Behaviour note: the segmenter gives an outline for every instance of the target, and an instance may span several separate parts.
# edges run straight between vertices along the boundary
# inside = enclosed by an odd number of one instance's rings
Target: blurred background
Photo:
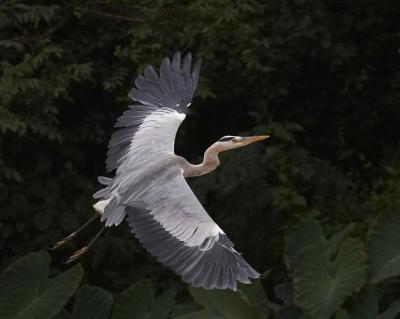
[[[116,118],[133,102],[126,96],[135,79],[149,63],[157,68],[162,58],[180,50],[203,60],[198,89],[188,115],[177,135],[176,153],[194,162],[201,161],[204,150],[223,135],[272,134],[268,141],[221,155],[221,167],[208,176],[190,180],[191,186],[207,210],[236,244],[236,248],[259,272],[270,272],[262,283],[267,292],[276,284],[289,279],[283,258],[284,244],[290,229],[306,218],[313,218],[323,224],[328,235],[352,223],[356,224],[355,235],[363,236],[377,216],[386,210],[400,209],[400,81],[399,31],[400,1],[375,1],[246,0],[174,1],[170,0],[44,1],[3,0],[0,6],[0,271],[25,254],[48,248],[92,216],[93,193],[98,190],[97,176],[106,174],[104,164],[107,146]],[[187,287],[173,273],[156,262],[139,244],[124,223],[120,227],[107,229],[91,252],[81,260],[85,273],[83,282],[117,293],[143,277],[149,279],[158,292],[173,287],[177,292],[178,300],[187,300]],[[54,274],[71,268],[61,263],[75,250],[86,244],[101,226],[94,224],[70,245],[51,254]]]

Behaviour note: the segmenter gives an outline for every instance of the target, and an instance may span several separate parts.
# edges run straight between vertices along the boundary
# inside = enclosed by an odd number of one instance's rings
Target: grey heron
[[[257,278],[261,275],[250,266],[234,248],[233,243],[207,213],[186,182],[186,178],[205,175],[216,169],[220,163],[218,156],[220,152],[235,149],[268,138],[268,135],[243,137],[239,136],[224,136],[208,148],[204,154],[203,162],[199,164],[191,164],[184,158],[174,153],[174,143],[177,130],[185,118],[197,85],[201,64],[199,59],[192,68],[192,57],[189,52],[181,61],[181,52],[176,52],[172,59],[164,58],[158,74],[151,65],[146,67],[143,75],[139,75],[135,81],[135,87],[129,92],[129,96],[135,103],[119,117],[115,125],[117,129],[109,143],[106,162],[107,172],[115,171],[113,178],[99,177],[99,181],[104,187],[93,195],[99,201],[93,205],[104,224],[103,228],[87,246],[75,252],[67,262],[71,262],[86,252],[105,227],[116,226],[126,219],[133,234],[156,259],[182,277],[182,280],[196,287],[237,290],[237,282],[251,283],[250,278]],[[73,238],[88,224],[94,220],[96,215],[78,230],[56,244],[55,249]]]

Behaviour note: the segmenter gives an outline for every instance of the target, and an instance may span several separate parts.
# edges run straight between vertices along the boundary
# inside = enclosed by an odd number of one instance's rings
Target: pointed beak
[[[263,140],[264,140],[270,137],[270,135],[259,135],[261,136],[256,136],[244,137],[244,140],[241,142],[245,145],[246,145]]]

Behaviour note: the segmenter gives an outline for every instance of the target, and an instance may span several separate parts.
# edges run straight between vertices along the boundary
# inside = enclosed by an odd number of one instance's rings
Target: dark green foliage
[[[349,297],[360,290],[366,280],[367,268],[367,257],[364,251],[364,246],[361,240],[352,238],[347,238],[340,242],[333,242],[333,245],[337,244],[338,248],[335,248],[336,253],[331,257],[328,253],[331,249],[332,241],[322,242],[319,246],[315,243],[304,246],[304,250],[301,253],[297,262],[293,267],[293,280],[295,304],[316,318],[325,319],[329,319],[345,301]],[[309,234],[313,232],[303,226],[307,223],[300,225],[299,229]]]
[[[175,304],[175,293],[172,289],[167,291],[157,298],[154,298],[153,284],[147,280],[143,280],[138,282],[122,292],[116,302],[114,309],[112,319],[127,319],[131,318],[144,319],[167,319]]]
[[[382,255],[381,251],[386,251],[388,242],[374,242],[374,250],[366,249],[366,241],[371,243],[371,236],[366,240],[364,236],[354,237],[356,224],[350,224],[342,230],[333,234],[328,239],[324,233],[323,228],[316,220],[307,219],[293,230],[287,241],[285,258],[289,261],[288,266],[292,279],[292,283],[276,285],[274,293],[281,301],[283,305],[273,305],[272,309],[277,313],[277,318],[282,317],[285,312],[298,313],[302,310],[312,318],[324,319],[334,318],[371,319],[382,318],[386,315],[395,317],[398,312],[398,302],[388,295],[388,286],[382,289],[368,283],[368,274],[373,273],[376,262]],[[396,223],[388,223],[394,214],[386,213],[383,218],[378,219],[372,226],[372,235],[379,229],[379,233],[388,234],[400,231],[400,225]],[[386,298],[393,303],[390,307],[379,315],[382,302]],[[294,247],[300,247],[297,243],[303,243],[300,249],[295,253]],[[386,278],[395,277],[396,273],[388,273]],[[314,240],[301,241],[307,237]]]
[[[54,319],[84,319],[88,318],[95,319],[105,319],[109,318],[110,313],[113,302],[113,296],[108,292],[98,287],[84,285],[78,292],[76,296],[72,314],[68,313],[64,308]]]
[[[196,303],[177,303],[175,289],[169,289],[155,297],[155,288],[150,280],[140,280],[116,296],[114,304],[112,295],[100,287],[83,286],[75,296],[71,312],[61,308],[76,290],[82,274],[80,268],[75,267],[51,280],[47,279],[49,256],[45,253],[33,253],[16,261],[0,276],[0,315],[5,318],[103,319],[153,318],[158,319],[195,319],[199,318],[224,319],[283,319],[287,318],[312,319],[348,318],[357,319],[395,319],[400,312],[398,294],[393,298],[388,294],[390,283],[380,287],[368,283],[366,274],[375,268],[373,261],[381,256],[380,251],[385,249],[387,243],[376,243],[376,250],[369,250],[367,257],[365,247],[365,239],[352,237],[353,224],[327,237],[323,228],[316,220],[306,219],[293,230],[286,243],[286,260],[290,260],[288,283],[276,285],[272,297],[278,299],[277,303],[270,301],[260,282],[256,281],[249,285],[240,284],[236,292],[228,290],[207,290],[189,287],[189,292]],[[386,223],[393,215],[387,214],[377,221],[373,228],[389,234],[392,230],[400,231],[400,224]],[[303,243],[304,248],[294,259],[293,248],[295,243],[306,235],[316,240]]]
[[[368,275],[374,267],[373,260],[380,257],[381,251],[385,251],[386,243],[376,243],[376,250],[366,250],[367,241],[366,236],[355,236],[356,228],[363,224],[351,224],[327,238],[326,231],[317,220],[306,219],[295,228],[287,238],[285,258],[288,262],[289,278],[288,283],[275,285],[274,294],[278,299],[278,303],[269,303],[274,313],[274,318],[308,318],[312,319],[337,318],[369,318],[373,319],[388,317],[395,318],[398,313],[398,294],[391,297],[390,281],[380,287],[368,283]],[[373,222],[372,229],[380,229],[384,234],[396,228],[398,232],[400,228],[397,224],[390,225],[386,222],[392,215],[386,213],[383,218]],[[310,239],[304,242],[304,238]]]
[[[378,301],[377,292],[369,286],[366,290],[359,294],[359,295],[354,302],[351,311],[352,318],[357,319],[370,319],[377,318],[378,314]]]
[[[371,282],[376,283],[388,278],[400,275],[400,234],[398,231],[400,228],[400,216],[397,211],[385,216],[380,221],[371,231],[369,235],[369,252],[372,257],[371,261],[372,265],[371,270]]]
[[[0,4],[0,268],[4,270],[19,257],[50,246],[77,227],[93,213],[91,196],[98,188],[96,177],[103,174],[106,148],[115,118],[131,103],[126,95],[135,77],[148,64],[158,65],[162,57],[181,49],[204,59],[198,93],[177,137],[176,152],[195,162],[199,160],[205,148],[223,135],[272,134],[271,140],[221,155],[222,165],[211,175],[189,181],[206,208],[258,271],[270,271],[263,283],[272,296],[273,287],[283,283],[268,303],[277,318],[308,318],[297,307],[300,279],[307,274],[307,254],[320,261],[331,276],[342,274],[337,269],[347,252],[355,251],[356,265],[365,266],[363,252],[369,256],[367,277],[360,271],[363,283],[370,282],[377,296],[379,319],[395,318],[399,308],[396,296],[400,294],[399,283],[390,278],[399,275],[397,226],[400,204],[399,120],[400,93],[398,18],[400,14],[400,2],[391,0],[375,1],[248,0],[178,1],[163,0],[51,1],[3,0]],[[151,304],[165,305],[146,308],[147,314],[170,306],[173,298],[169,288],[176,289],[180,306],[170,310],[177,316],[202,310],[184,303],[189,297],[181,280],[152,260],[123,225],[105,233],[83,263],[86,282],[93,286],[82,288],[75,301],[59,314],[60,318],[77,317],[86,292],[90,289],[106,310],[111,295],[98,287],[117,295],[145,276],[154,284]],[[371,296],[366,286],[354,297],[362,282],[358,280],[324,311],[336,318],[352,318]],[[53,253],[52,273],[68,271],[61,263],[73,250],[84,245],[98,229],[95,225],[64,250]],[[301,237],[292,227],[307,219],[307,233]],[[375,217],[390,210],[393,214],[381,219]],[[375,289],[377,283],[385,293]]]
[[[204,307],[204,309],[178,317],[178,319],[203,318],[220,318],[243,319],[260,319],[269,317],[269,310],[267,297],[260,283],[256,282],[250,286],[251,285],[239,285],[237,293],[227,290],[212,290],[208,291],[200,288],[190,288],[190,293],[195,301]]]
[[[19,318],[20,319],[41,319],[52,318],[64,305],[77,289],[83,274],[82,268],[78,265],[63,273],[54,278],[48,279],[49,271],[50,258],[47,253],[41,252],[33,253],[21,258],[6,269],[0,277],[0,318],[5,319]]]

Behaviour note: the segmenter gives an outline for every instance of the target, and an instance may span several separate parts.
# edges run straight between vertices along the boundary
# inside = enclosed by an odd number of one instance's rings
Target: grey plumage
[[[144,73],[135,80],[135,86],[128,94],[136,102],[118,118],[115,127],[119,129],[114,133],[110,141],[106,164],[108,171],[117,170],[114,178],[99,177],[99,183],[105,186],[93,196],[102,199],[95,206],[102,212],[101,220],[108,226],[117,225],[126,217],[132,231],[145,248],[160,262],[182,276],[182,280],[198,287],[236,290],[237,282],[250,283],[250,278],[258,278],[259,274],[243,259],[227,236],[210,217],[195,196],[186,182],[183,174],[186,168],[194,166],[183,158],[174,154],[174,142],[176,133],[185,116],[194,94],[197,84],[201,65],[199,60],[192,69],[192,58],[189,52],[182,61],[180,53],[176,52],[171,62],[167,57],[162,61],[159,74],[150,66],[145,68]]]
[[[164,59],[161,65],[159,77],[152,66],[147,66],[144,72],[144,76],[139,75],[135,81],[136,88],[132,88],[128,95],[133,100],[141,103],[132,106],[119,117],[115,125],[119,129],[113,135],[109,143],[109,149],[107,155],[106,166],[108,172],[118,168],[125,160],[131,140],[139,127],[143,122],[145,118],[155,111],[161,108],[167,108],[186,114],[188,105],[191,101],[197,85],[201,63],[199,59],[191,71],[191,62],[192,58],[189,52],[184,59],[183,65],[181,65],[181,55],[179,51],[175,53],[172,62],[172,66],[168,58]]]
[[[245,283],[250,283],[249,278],[258,278],[259,274],[247,263],[243,259],[237,251],[233,248],[233,244],[225,234],[220,234],[214,237],[207,237],[200,246],[187,246],[164,229],[160,223],[156,221],[150,212],[143,209],[137,209],[130,207],[127,212],[127,220],[133,232],[137,238],[152,255],[161,263],[167,266],[182,277],[183,281],[190,283],[195,287],[203,287],[207,289],[223,289],[228,288],[236,291],[237,284],[237,280]],[[208,249],[202,249],[204,242],[209,242],[205,245]],[[218,271],[213,271],[213,269],[218,269]]]
[[[109,143],[109,149],[107,153],[106,167],[108,172],[118,168],[124,161],[128,152],[131,141],[139,127],[143,122],[145,118],[158,109],[158,107],[141,105],[133,105],[119,117],[114,127],[121,128],[113,134]]]

